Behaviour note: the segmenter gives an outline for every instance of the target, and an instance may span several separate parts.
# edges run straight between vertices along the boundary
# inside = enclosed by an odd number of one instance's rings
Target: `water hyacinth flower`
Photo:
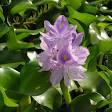
[[[66,86],[70,85],[71,80],[74,80],[79,81],[84,79],[86,69],[82,66],[84,65],[88,55],[89,55],[89,52],[87,48],[80,46],[83,37],[83,33],[77,33],[76,31],[76,27],[72,26],[70,26],[65,16],[61,15],[62,16],[59,16],[54,24],[55,25],[52,25],[47,21],[44,22],[44,26],[46,30],[46,32],[45,33],[41,33],[41,38],[40,36],[41,42],[40,46],[43,50],[44,51],[37,56],[39,63],[41,63],[42,69],[44,71],[51,71],[51,75],[50,80],[53,85],[59,84],[62,79],[64,79],[64,82]]]

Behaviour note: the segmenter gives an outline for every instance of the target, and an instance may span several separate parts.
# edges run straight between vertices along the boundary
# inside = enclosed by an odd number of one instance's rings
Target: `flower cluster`
[[[88,55],[89,55],[89,53],[88,49],[81,46],[80,45],[81,42],[83,37],[83,33],[77,33],[76,31],[76,27],[72,26],[70,26],[65,16],[61,15],[57,18],[57,19],[53,26],[47,21],[44,22],[44,26],[46,30],[46,33],[41,33],[41,38],[40,36],[41,42],[41,44],[40,45],[43,51],[42,53],[41,53],[37,56],[38,58],[39,63],[41,63],[42,69],[44,71],[51,71],[51,75],[50,80],[53,85],[59,84],[61,80],[64,79],[64,82],[67,87],[69,85],[71,80],[74,80],[79,81],[83,79],[84,79],[85,68],[81,65],[84,65]]]

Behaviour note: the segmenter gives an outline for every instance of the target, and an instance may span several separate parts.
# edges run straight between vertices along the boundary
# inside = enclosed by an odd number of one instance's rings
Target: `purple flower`
[[[63,47],[62,43],[64,44],[69,43],[73,45],[74,46],[76,46],[80,44],[82,40],[83,36],[83,33],[77,33],[76,31],[76,27],[72,26],[69,25],[67,20],[65,16],[61,15],[62,16],[59,16],[54,24],[55,25],[52,25],[48,22],[50,21],[45,21],[44,24],[45,30],[46,28],[46,33],[41,33],[42,37],[41,35],[41,38],[46,38],[46,40],[49,40],[50,43],[50,41],[55,43],[52,44],[55,46],[55,44],[59,44],[56,46],[60,48]],[[67,41],[64,41],[65,40]]]
[[[74,49],[69,48],[71,47],[64,46],[62,49],[61,48],[57,54],[57,60],[58,66],[57,64],[57,69],[53,68],[51,71],[53,72],[51,72],[52,74],[50,79],[53,85],[58,84],[62,78],[64,78],[65,84],[65,85],[69,85],[70,84],[70,80],[74,80],[79,81],[83,79],[84,79],[84,77],[85,73],[84,75],[85,70],[83,66],[82,68],[82,66],[84,63],[86,59],[89,54],[88,50],[87,49],[82,47],[78,47]],[[58,71],[58,75],[54,75],[57,73]]]
[[[41,33],[41,38],[40,36],[41,42],[40,46],[44,51],[37,56],[39,62],[42,67],[42,70],[45,71],[51,71],[51,75],[50,80],[53,85],[59,84],[61,80],[64,79],[65,85],[67,86],[69,85],[71,80],[74,80],[79,81],[83,79],[84,79],[85,71],[86,69],[82,66],[84,65],[88,55],[89,55],[89,53],[88,49],[81,46],[80,45],[82,41],[83,33],[77,33],[76,31],[76,27],[71,26],[69,25],[67,19],[65,18],[66,17],[62,15],[60,16],[59,16],[54,24],[55,25],[52,25],[47,21],[44,22],[44,26],[46,30],[46,33]]]
[[[59,16],[54,24],[54,26],[53,26],[48,22],[50,21],[45,21],[44,24],[45,29],[46,27],[46,31],[48,31],[49,33],[49,31],[53,33],[57,32],[57,33],[61,34],[59,33],[64,33],[64,30],[66,32],[69,27],[68,21],[67,20],[65,16],[61,15],[62,16]]]

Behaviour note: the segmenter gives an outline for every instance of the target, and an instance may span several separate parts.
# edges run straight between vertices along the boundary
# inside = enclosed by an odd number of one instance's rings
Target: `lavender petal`
[[[41,66],[42,64],[43,71],[47,71],[50,70],[51,66],[51,62],[50,64],[51,60],[50,62],[50,57],[49,53],[48,53],[44,51],[45,52],[43,52],[38,55],[37,54],[37,59],[39,62]]]
[[[44,21],[44,26],[47,32],[52,31],[50,32],[55,32],[56,34],[56,31],[52,25],[51,25],[49,21],[45,20],[47,21]]]
[[[63,70],[61,69],[59,70],[52,70],[51,73],[50,80],[53,86],[54,85],[59,84],[63,77]]]
[[[62,16],[59,16],[54,24],[55,27],[59,33],[61,33],[68,28],[68,22],[65,16],[64,15],[60,15]]]
[[[85,77],[85,73],[86,69],[84,67],[80,66],[71,65],[73,66],[69,66],[69,75],[70,79],[74,80],[79,81],[83,80]]]
[[[78,58],[77,62],[79,62],[77,63],[82,65],[86,63],[85,62],[89,54],[89,52],[87,48],[83,47],[75,47],[74,49],[74,53]]]
[[[83,37],[83,33],[77,33],[79,34],[74,33],[73,36],[73,43],[72,41],[73,48],[75,46],[79,46],[81,44]]]

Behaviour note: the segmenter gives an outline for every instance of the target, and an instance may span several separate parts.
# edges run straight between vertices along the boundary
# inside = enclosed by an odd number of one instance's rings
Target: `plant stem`
[[[80,84],[76,81],[74,81],[76,86],[78,87],[76,88],[80,88]]]
[[[99,63],[99,65],[102,65],[104,55],[103,52],[100,56]]]
[[[77,81],[74,81],[75,84],[81,93],[83,92],[83,90],[80,85]]]
[[[71,97],[69,92],[68,87],[65,86],[64,81],[63,79],[60,84],[61,89],[63,93],[63,95],[67,105],[71,103]]]

